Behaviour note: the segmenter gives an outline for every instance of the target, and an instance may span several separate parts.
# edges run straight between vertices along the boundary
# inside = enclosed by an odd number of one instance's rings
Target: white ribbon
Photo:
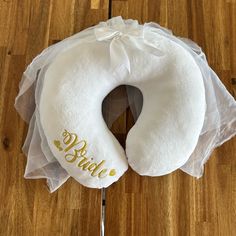
[[[163,53],[152,45],[148,43],[144,36],[144,27],[140,26],[130,25],[126,25],[123,21],[118,24],[110,25],[112,26],[102,24],[102,26],[94,29],[95,36],[97,41],[106,41],[104,40],[110,41],[110,65],[113,71],[122,66],[123,66],[127,69],[130,74],[130,70],[131,72],[130,66],[130,62],[128,54],[126,50],[126,46],[134,47],[137,49],[156,56],[163,56]]]

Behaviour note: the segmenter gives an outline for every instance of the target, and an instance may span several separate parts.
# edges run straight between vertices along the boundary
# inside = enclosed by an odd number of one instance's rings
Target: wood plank
[[[101,20],[106,20],[108,16],[108,0],[100,1],[96,4],[91,0],[58,1],[54,0],[45,1],[35,0],[14,0],[10,1],[0,1],[0,103],[1,107],[0,112],[0,138],[1,142],[0,149],[1,156],[0,161],[0,235],[100,235],[101,226],[101,190],[89,189],[82,186],[73,179],[68,180],[59,190],[52,194],[48,192],[45,180],[25,180],[23,177],[26,163],[26,159],[21,150],[27,132],[28,126],[21,119],[13,107],[15,97],[18,91],[18,84],[24,70],[34,57],[50,44],[59,41],[80,30],[96,23]]]
[[[106,190],[105,235],[175,235],[236,235],[236,202],[235,198],[236,174],[236,137],[215,150],[205,167],[204,176],[198,180],[180,171],[175,172],[166,176],[154,178],[148,177],[141,177],[130,169],[119,181]],[[235,48],[236,32],[235,23],[236,5],[235,1],[213,0],[206,1],[184,0],[177,1],[171,0],[142,0],[138,1],[132,0],[123,1],[112,0],[112,16],[121,15],[125,18],[136,18],[142,23],[148,21],[154,21],[173,30],[175,34],[193,39],[203,48],[207,55],[210,65],[214,68],[229,91],[233,93],[233,86],[231,82],[231,77],[235,76]],[[133,122],[126,113],[127,124],[125,133],[123,133],[124,139]],[[120,124],[118,120],[113,126],[115,131]]]
[[[42,49],[102,20],[107,20],[109,7],[113,16],[121,15],[125,18],[135,18],[141,22],[155,21],[163,26],[171,28],[175,34],[185,37],[189,37],[199,43],[206,53],[210,64],[216,71],[230,92],[235,93],[236,63],[235,59],[236,49],[236,34],[235,23],[236,4],[235,0],[190,0],[113,0],[110,7],[108,0],[65,0],[61,1],[53,0],[46,1],[34,0],[14,0],[10,1],[0,1],[0,144],[0,235],[99,235],[100,231],[101,211],[101,191],[83,187],[75,181],[71,179],[54,194],[49,194],[44,180],[25,180],[23,177],[26,160],[20,149],[24,141],[28,126],[20,119],[13,107],[15,97],[17,93],[19,80],[26,66]],[[204,178],[197,180],[179,171],[169,175],[157,178],[141,177],[130,169],[119,181],[106,190],[105,235],[236,235],[236,142],[234,138],[215,151],[206,166]],[[126,135],[134,122],[129,108],[117,120],[111,129],[124,147]],[[108,110],[105,119],[109,119],[112,105],[117,96],[125,96],[126,91],[123,87],[105,101],[105,106]],[[122,103],[126,107],[127,100],[125,97]]]

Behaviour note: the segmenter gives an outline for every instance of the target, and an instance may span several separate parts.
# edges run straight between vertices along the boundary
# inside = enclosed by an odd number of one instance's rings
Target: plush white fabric
[[[222,144],[236,134],[236,102],[207,63],[206,58],[200,47],[190,40],[176,37],[168,30],[155,23],[147,23],[142,26],[135,20],[124,20],[119,16],[78,33],[46,49],[32,61],[24,73],[19,88],[19,93],[15,101],[15,107],[23,119],[30,123],[27,137],[23,147],[23,151],[27,157],[27,162],[24,177],[29,179],[46,178],[50,192],[56,191],[70,176],[72,171],[77,180],[87,186],[99,187],[108,185],[119,178],[126,169],[128,164],[141,174],[153,175],[167,173],[178,166],[176,160],[172,163],[161,155],[152,154],[150,150],[155,150],[157,154],[163,151],[165,155],[186,163],[178,168],[191,175],[200,178],[203,174],[204,166],[214,148]],[[142,89],[143,95],[145,96],[143,112],[135,125],[128,135],[126,153],[129,158],[127,162],[124,152],[109,131],[101,118],[101,101],[103,96],[122,81],[126,84],[131,84]],[[96,158],[96,163],[102,158],[108,160],[103,167],[110,170],[104,173],[110,173],[111,168],[116,168],[116,172],[112,171],[105,179],[94,179],[89,171],[71,167],[77,163],[64,163],[65,155],[62,150],[69,146],[62,141],[68,142],[68,137],[62,137],[63,128],[65,124],[74,129],[68,131],[77,133],[80,139],[85,139],[89,137],[86,156]],[[175,107],[178,103],[175,97],[181,98],[179,89],[176,90],[173,82],[177,80],[182,83],[181,91],[191,93],[185,88],[192,85],[187,83],[190,79],[195,84],[194,76],[198,80],[196,89],[190,88],[193,92],[185,97],[183,103],[191,110],[188,103],[189,97],[193,103],[197,103],[196,99],[205,99],[201,94],[201,78],[198,73],[200,69],[204,83],[206,107],[203,125],[197,143],[188,159],[186,147],[191,151],[191,142],[194,147],[194,137],[197,138],[197,132],[199,123],[189,127],[190,131],[184,136],[186,125],[190,125],[200,113],[197,107],[192,107],[193,112],[183,113],[184,107]],[[80,82],[86,83],[85,78],[89,78],[88,85],[92,79],[94,85],[94,78],[85,74],[93,74],[99,69],[95,77],[101,81],[107,81],[107,85],[99,89],[100,84],[88,95],[87,86],[81,88]],[[173,137],[177,135],[181,128],[183,129],[179,136],[188,141],[189,147],[183,140],[177,139],[184,144],[177,148],[171,157],[168,144]],[[63,65],[59,65],[59,61],[63,61],[63,53],[70,51],[77,56],[69,66],[76,68],[75,70],[63,69],[68,60]],[[118,116],[126,110],[116,107],[113,111],[109,110],[109,127]],[[71,106],[78,103],[78,98],[82,99],[79,116],[79,123],[72,114],[78,113]],[[75,82],[70,89],[72,93],[68,94],[66,89],[69,85],[61,72],[70,76]],[[45,87],[43,81],[48,81],[54,88],[43,92],[52,94],[40,98]],[[153,96],[159,96],[163,100],[151,101],[149,90],[153,91],[156,86],[156,92]],[[102,126],[83,126],[83,122],[93,121]],[[158,131],[162,132],[160,123],[171,139],[159,135]],[[101,135],[94,133],[101,130],[103,135],[111,137],[107,140],[101,142]],[[93,109],[88,110],[82,100],[87,103],[95,101]],[[133,94],[127,89],[129,103],[133,103],[134,99]],[[189,64],[196,73],[187,78]],[[164,80],[164,74],[170,74],[171,69],[181,75],[173,74]],[[91,44],[100,46],[91,55]],[[165,67],[168,57],[175,58],[170,65]],[[55,148],[54,139],[61,143],[61,149]],[[48,107],[44,113],[40,112],[40,104]],[[139,108],[130,106],[135,117]],[[185,57],[185,66],[182,74],[179,69],[183,63]],[[167,99],[168,106],[157,106]],[[57,125],[58,134],[49,130]],[[65,99],[58,98],[58,95],[66,92]],[[72,78],[79,72],[84,72],[83,76]],[[181,155],[181,149],[186,156],[182,156],[178,159],[175,153]],[[176,129],[165,126],[166,121]],[[73,125],[67,123],[71,120],[78,123]],[[88,70],[81,68],[81,64],[85,66]],[[44,129],[41,120],[48,129]],[[71,149],[69,153],[73,154],[75,150]],[[156,144],[161,141],[164,146]],[[163,147],[168,146],[166,153]],[[80,58],[80,50],[84,52]],[[91,60],[93,63],[93,67],[89,65]],[[74,63],[78,63],[79,71]],[[94,144],[102,143],[101,147]],[[202,101],[197,104],[202,107]],[[82,47],[89,44],[89,48]],[[101,52],[102,46],[106,49]],[[107,70],[102,67],[106,64]],[[82,132],[88,135],[83,137]],[[105,155],[102,151],[110,153]],[[58,104],[53,104],[52,99]],[[118,106],[120,101],[115,101]],[[172,111],[176,112],[171,117]],[[182,118],[183,125],[179,122]],[[93,169],[97,164],[92,164]],[[147,103],[149,97],[151,103]],[[177,60],[181,54],[182,58]],[[54,76],[48,77],[50,73]],[[85,95],[89,100],[84,99]],[[94,143],[89,142],[94,139]],[[117,155],[117,150],[121,153]]]
[[[96,30],[91,30],[91,40],[75,45],[70,49],[58,55],[50,65],[45,73],[43,85],[40,95],[39,113],[40,121],[50,149],[63,168],[73,177],[83,185],[96,188],[106,187],[118,180],[128,168],[128,164],[141,175],[158,176],[170,173],[186,163],[196,146],[203,125],[205,113],[205,93],[202,75],[200,70],[190,53],[181,46],[162,35],[151,31],[148,27],[127,25],[120,18],[116,18],[108,24],[104,24]],[[143,109],[136,123],[128,133],[125,152],[106,125],[102,116],[101,109],[102,101],[109,92],[121,84],[125,84],[135,86],[140,89],[143,95]],[[56,147],[54,141],[60,142],[62,149],[66,148],[62,135],[65,130],[78,135],[79,140],[86,140],[87,144],[85,156],[97,164],[104,160],[105,177],[91,176],[91,171],[83,170],[77,166],[82,157],[70,162],[65,158],[66,154],[74,154],[76,148],[79,149],[80,145],[76,146],[66,153]],[[112,169],[112,176],[108,175]]]

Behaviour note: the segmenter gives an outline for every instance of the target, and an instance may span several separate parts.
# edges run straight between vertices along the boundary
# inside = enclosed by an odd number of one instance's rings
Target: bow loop
[[[127,45],[134,47],[137,49],[156,56],[160,56],[164,54],[158,49],[149,44],[145,39],[144,32],[144,27],[139,25],[136,21],[130,22],[127,24],[119,17],[113,18],[111,22],[107,23],[101,23],[99,27],[94,29],[94,33],[97,41],[110,41],[110,64],[112,71],[114,71],[122,66],[123,66],[127,69],[129,73],[131,72],[130,67],[130,62],[128,54],[126,48]]]
[[[110,40],[117,37],[122,35],[122,33],[113,29],[111,29],[107,27],[103,27],[99,28],[95,28],[95,36],[98,41],[109,40]]]
[[[132,29],[134,28],[128,27],[111,27],[107,26],[109,27],[103,27],[95,28],[95,36],[98,41],[109,40],[113,39],[114,38],[118,39],[117,38],[126,36],[127,37],[131,37],[144,38],[143,35],[143,30],[138,28]]]

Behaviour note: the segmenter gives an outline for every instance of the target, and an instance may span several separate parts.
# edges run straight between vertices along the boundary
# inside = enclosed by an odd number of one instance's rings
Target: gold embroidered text
[[[93,159],[86,156],[87,150],[87,142],[84,140],[79,140],[78,135],[74,133],[71,133],[66,130],[61,134],[63,138],[62,143],[58,140],[54,140],[54,144],[59,151],[64,151],[65,155],[64,157],[67,162],[72,163],[73,163],[77,161],[77,167],[82,170],[90,172],[90,175],[93,177],[103,178],[109,175],[110,176],[115,176],[116,174],[116,170],[114,169],[109,170],[106,168],[104,168],[105,162],[105,160],[103,160],[98,163],[94,162]]]

